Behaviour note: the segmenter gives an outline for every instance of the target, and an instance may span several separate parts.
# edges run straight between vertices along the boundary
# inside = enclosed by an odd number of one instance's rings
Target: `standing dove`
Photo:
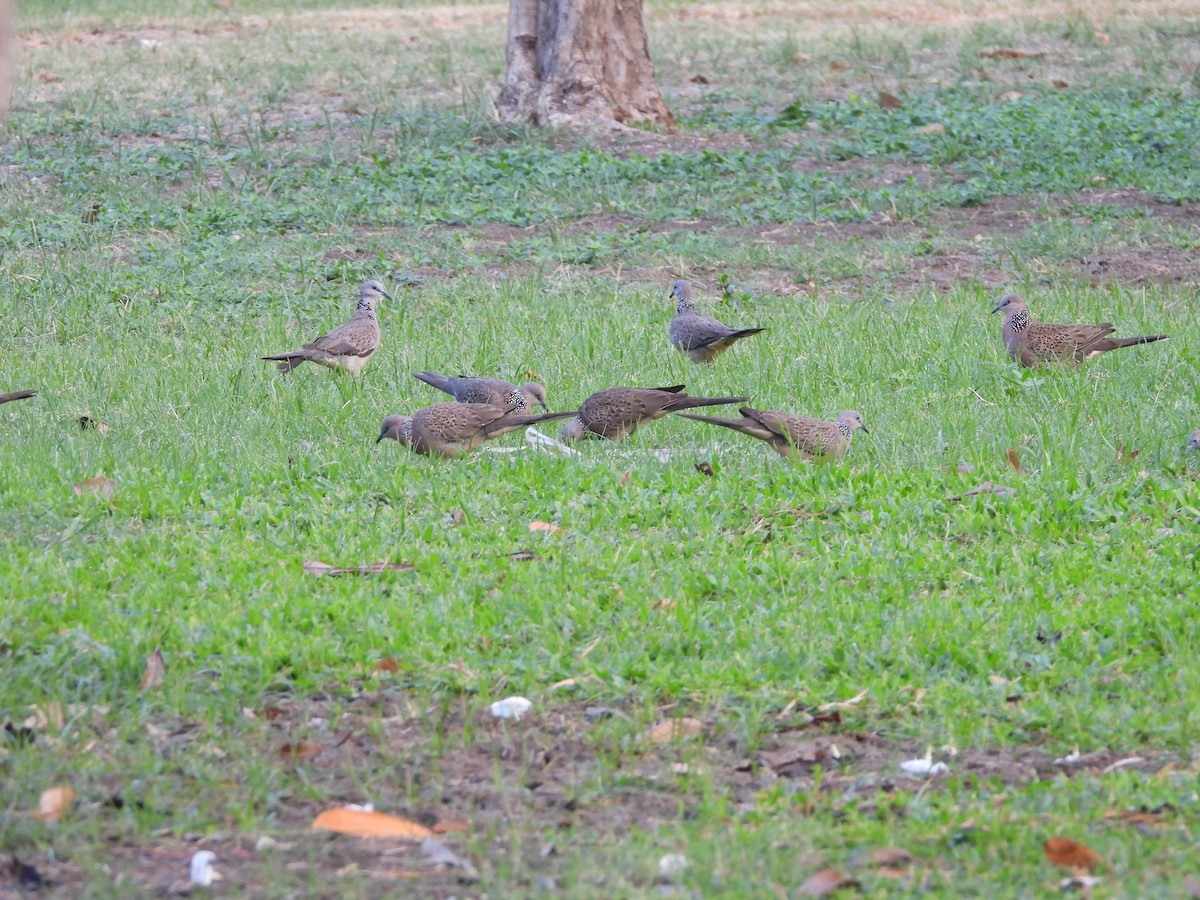
[[[1200,451],[1200,428],[1190,434],[1187,446],[1187,451]]]
[[[618,440],[634,432],[640,425],[663,417],[672,412],[706,406],[746,402],[747,397],[727,397],[713,398],[695,397],[682,393],[684,384],[669,387],[648,389],[619,387],[595,392],[584,401],[574,418],[567,422],[561,433],[562,440],[572,442],[592,437],[597,437]]]
[[[692,299],[690,282],[682,279],[674,282],[670,295],[676,302],[676,314],[670,323],[668,335],[671,346],[684,353],[691,361],[699,363],[710,362],[723,353],[737,341],[765,330],[764,328],[732,329],[715,319],[698,313]]]
[[[1010,356],[1028,368],[1056,360],[1080,362],[1115,349],[1167,339],[1165,335],[1158,335],[1123,338],[1108,337],[1114,330],[1113,324],[1085,325],[1039,323],[1032,320],[1025,302],[1019,295],[1010,293],[1003,297],[991,313],[1004,312],[1005,317],[1002,332],[1003,339]]]
[[[741,419],[731,419],[682,414],[686,418],[727,427],[767,442],[784,458],[798,456],[803,459],[825,458],[840,459],[850,448],[854,431],[859,429],[869,433],[861,414],[852,410],[842,412],[834,422],[769,410],[758,410],[748,407],[740,407]]]
[[[0,394],[0,404],[32,397],[36,395],[36,391],[32,390],[21,390],[9,393]]]
[[[459,403],[486,404],[510,407],[515,406],[518,413],[537,405],[548,412],[545,389],[535,382],[526,382],[519,387],[503,379],[460,376],[456,378],[429,371],[415,372],[413,377],[450,395]]]
[[[390,415],[384,419],[376,443],[386,438],[394,439],[408,446],[417,454],[449,457],[470,452],[485,441],[524,426],[574,415],[574,411],[528,415],[513,415],[513,407],[485,404],[441,403],[419,409],[410,416]]]
[[[280,361],[277,369],[285,375],[307,360],[336,370],[343,370],[356,377],[379,347],[381,335],[376,313],[377,306],[381,298],[391,300],[380,281],[371,280],[362,285],[357,305],[349,321],[297,350],[263,357],[264,360]]]

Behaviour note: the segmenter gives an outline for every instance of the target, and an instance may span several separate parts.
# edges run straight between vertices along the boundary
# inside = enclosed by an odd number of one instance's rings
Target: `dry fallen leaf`
[[[1058,89],[1064,89],[1069,87],[1069,83],[1064,80],[1055,78],[1051,80],[1052,86]]]
[[[647,731],[645,735],[646,739],[655,744],[665,744],[685,739],[695,738],[702,734],[703,726],[699,720],[688,717],[683,717],[676,719],[667,719],[660,722]]]
[[[701,74],[697,74],[692,76],[689,80],[692,84],[707,85],[711,83],[709,78]]]
[[[1028,58],[1039,58],[1045,54],[1039,51],[1029,51],[1006,47],[1001,47],[981,51],[981,57],[986,58],[1009,58],[1013,59]]]
[[[710,463],[703,461],[695,464],[695,469],[702,474],[708,477],[713,477],[715,473]]]
[[[39,819],[49,822],[57,821],[70,806],[75,798],[76,794],[73,788],[69,786],[57,786],[44,790],[40,797],[36,815]]]
[[[1019,476],[1025,476],[1029,473],[1022,468],[1019,453],[1015,448],[1009,448],[1004,455],[1006,459]]]
[[[399,666],[398,661],[392,658],[386,658],[379,660],[373,668],[377,671],[388,673],[395,673],[399,671]]]
[[[165,674],[165,663],[160,650],[156,648],[147,658],[140,686],[141,690],[148,690],[160,685]]]
[[[414,570],[416,566],[409,564],[386,562],[373,563],[346,567],[336,567],[323,562],[312,560],[304,560],[301,567],[305,573],[317,576],[327,575],[334,576],[379,574],[387,571],[406,572]]]
[[[826,869],[817,873],[804,882],[797,890],[797,896],[822,897],[844,888],[857,888],[861,886],[857,880],[836,869]]]
[[[1047,840],[1044,844],[1044,851],[1047,858],[1052,863],[1067,867],[1092,870],[1101,860],[1100,856],[1087,846],[1069,838],[1061,837],[1054,837]]]
[[[380,812],[356,810],[345,807],[338,807],[321,813],[311,824],[311,829],[324,830],[360,837],[384,837],[410,839],[424,839],[433,836],[432,830],[418,823],[396,816]]]
[[[903,107],[903,103],[899,97],[887,91],[880,91],[878,95],[878,103],[881,108],[886,109],[899,109]]]
[[[763,762],[778,775],[806,774],[813,765],[831,760],[840,759],[841,755],[835,743],[827,738],[817,738],[798,742],[773,751],[764,751],[760,754]]]
[[[619,480],[619,485],[623,486],[627,485],[630,477],[630,471],[625,471],[622,475]]]
[[[829,67],[831,71],[843,71],[847,69],[847,64],[837,59],[830,61]]]
[[[997,101],[1004,102],[1014,102],[1022,99],[1024,95],[1021,91],[1015,90],[1009,90],[996,96]]]
[[[531,532],[537,532],[558,534],[565,533],[562,528],[552,523],[539,521],[535,521],[530,523],[528,527]]]
[[[944,124],[935,122],[928,124],[917,129],[918,133],[929,134],[945,134],[947,130]]]
[[[321,746],[310,742],[298,742],[296,743],[286,743],[279,747],[279,754],[285,758],[293,760],[303,758],[309,758],[315,756],[321,752]]]
[[[470,826],[468,822],[464,820],[453,819],[439,820],[431,827],[434,834],[444,834],[454,832],[470,832]]]
[[[74,492],[77,496],[92,495],[108,498],[112,496],[116,489],[117,483],[110,479],[103,477],[94,477],[74,484]]]
[[[1117,459],[1118,463],[1127,461],[1131,462],[1136,459],[1140,451],[1141,450],[1135,448],[1127,452],[1125,444],[1122,441],[1118,446]]]
[[[62,77],[55,73],[50,71],[45,71],[40,73],[39,73],[37,77],[40,82],[48,84],[51,83],[57,83],[62,81]]]
[[[835,710],[848,708],[861,702],[867,695],[869,689],[864,689],[855,696],[844,701],[835,701],[824,704],[818,707],[818,712],[827,712]]]
[[[912,861],[912,854],[904,848],[896,846],[884,846],[873,850],[869,853],[865,861],[867,865],[878,867],[897,867]]]

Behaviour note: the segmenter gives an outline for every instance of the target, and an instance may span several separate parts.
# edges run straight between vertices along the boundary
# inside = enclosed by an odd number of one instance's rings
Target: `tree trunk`
[[[505,81],[497,104],[500,119],[554,127],[581,123],[647,123],[674,131],[675,121],[656,87],[642,12],[642,0],[510,0]]]

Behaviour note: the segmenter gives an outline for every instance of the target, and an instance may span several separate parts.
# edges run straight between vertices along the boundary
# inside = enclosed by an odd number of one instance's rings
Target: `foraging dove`
[[[561,439],[569,443],[591,437],[597,437],[618,440],[634,432],[640,425],[663,417],[672,412],[698,407],[746,402],[747,397],[727,397],[713,398],[695,397],[682,393],[684,384],[669,387],[648,389],[618,387],[597,392],[586,399],[575,416],[562,428]]]
[[[1083,361],[1110,350],[1167,339],[1165,334],[1127,338],[1113,338],[1108,336],[1115,330],[1113,324],[1079,325],[1040,323],[1031,320],[1025,301],[1018,294],[1006,294],[991,313],[1003,311],[1005,315],[1002,334],[1005,345],[1011,357],[1028,368],[1055,360]]]
[[[36,391],[32,390],[22,390],[4,394],[0,394],[0,404],[32,397],[36,395]]]
[[[513,415],[513,407],[484,404],[441,403],[419,409],[410,416],[390,415],[384,419],[376,443],[388,437],[409,446],[417,454],[450,457],[469,452],[487,440],[528,425],[575,415],[574,411],[528,415]]]
[[[853,411],[843,411],[834,422],[768,410],[758,410],[748,407],[740,407],[741,419],[729,419],[686,414],[682,417],[727,427],[767,442],[784,458],[798,456],[803,459],[826,458],[840,459],[850,448],[854,431],[858,429],[869,432],[860,413]]]
[[[279,360],[278,370],[285,375],[306,361],[357,375],[380,346],[380,330],[375,310],[381,298],[392,300],[380,282],[372,280],[362,285],[357,306],[349,321],[297,350],[263,357],[264,360]]]
[[[691,294],[691,283],[683,279],[674,282],[670,295],[677,303],[675,316],[670,323],[668,335],[671,346],[684,353],[691,361],[699,363],[709,362],[723,353],[737,341],[765,330],[764,328],[732,329],[715,319],[697,312]]]
[[[1187,451],[1200,451],[1200,428],[1190,434],[1187,446]]]
[[[452,396],[458,403],[486,404],[510,407],[515,405],[517,413],[537,405],[548,412],[545,389],[535,382],[527,382],[518,386],[500,378],[459,377],[455,378],[429,371],[413,373],[415,378]]]

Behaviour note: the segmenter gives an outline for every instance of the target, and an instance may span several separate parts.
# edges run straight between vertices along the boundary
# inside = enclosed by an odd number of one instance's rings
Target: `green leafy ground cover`
[[[553,136],[492,123],[487,102],[502,63],[502,7],[159,10],[107,3],[71,14],[25,3],[17,103],[6,123],[0,184],[2,390],[37,387],[38,399],[0,407],[0,661],[2,845],[68,896],[125,896],[166,891],[197,848],[213,849],[227,895],[784,895],[827,866],[851,870],[869,895],[1043,895],[1066,873],[1042,859],[1041,842],[1057,833],[1084,841],[1102,855],[1100,896],[1179,896],[1195,877],[1197,486],[1182,447],[1198,416],[1195,24],[1156,16],[1100,21],[1050,9],[1043,21],[946,25],[832,18],[801,40],[767,7],[653,5],[652,44],[681,135]],[[483,452],[448,464],[373,443],[381,416],[440,399],[408,374],[421,369],[541,378],[559,410],[606,386],[687,383],[693,393],[749,393],[759,405],[827,416],[855,407],[872,427],[841,464],[785,465],[762,445],[688,421],[662,420],[621,446],[587,446],[580,458]],[[1170,342],[1114,353],[1079,370],[1017,371],[1004,354],[990,308],[1005,289],[1020,289],[1045,320],[1117,322],[1121,334],[1169,333]],[[385,346],[358,382],[302,369],[284,381],[258,356],[294,346],[340,321],[358,283],[373,276],[398,286],[382,317]],[[469,828],[445,838],[480,870],[475,884],[423,863],[417,846],[310,833],[315,813],[348,802]],[[705,307],[726,321],[770,329],[702,369],[666,349],[670,279],[693,277]],[[311,578],[302,561],[354,564],[385,559],[415,567],[373,577]],[[31,816],[42,789],[71,784],[76,805],[54,824]],[[512,693],[535,701],[530,718],[500,725],[486,706]],[[929,784],[898,769],[930,748],[951,770]],[[699,721],[699,735],[658,743],[649,729],[678,716]],[[146,658],[160,648],[167,665],[162,684],[142,689]],[[880,869],[865,854],[900,844],[913,860]],[[74,484],[98,476],[117,482],[111,498],[76,494]],[[669,852],[689,858],[683,874],[661,881],[657,861]],[[1029,47],[1037,58],[983,58],[995,46]],[[1017,493],[952,499],[989,480]],[[879,109],[879,88],[903,96],[902,110]],[[748,26],[731,32],[720,16],[747,9]]]

